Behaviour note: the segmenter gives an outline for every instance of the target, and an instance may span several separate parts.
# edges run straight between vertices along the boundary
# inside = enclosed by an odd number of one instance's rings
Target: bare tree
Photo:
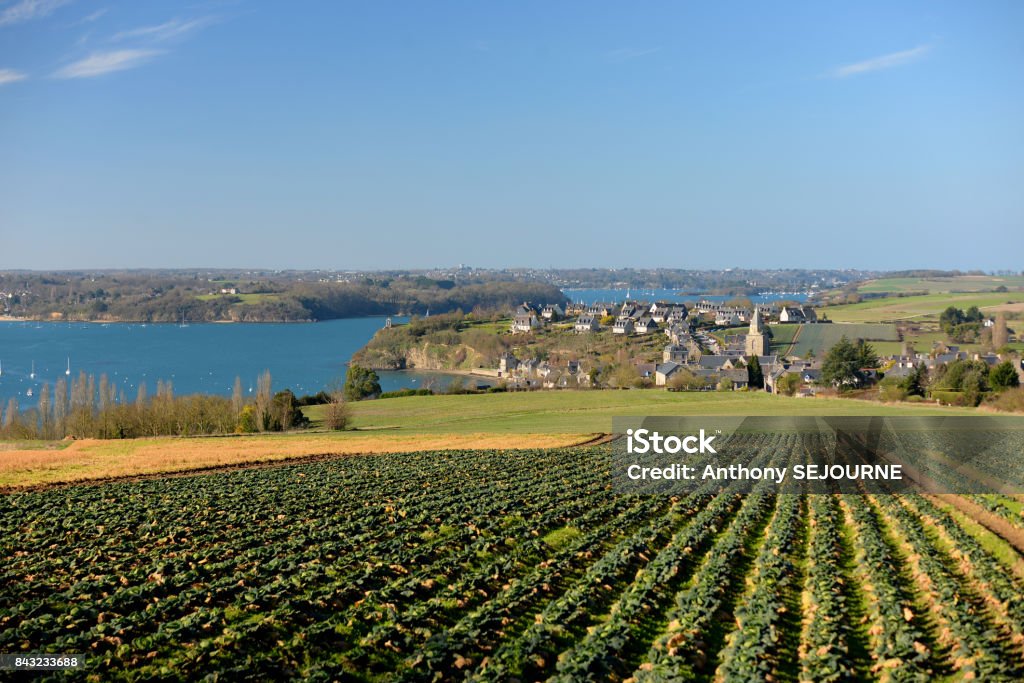
[[[53,422],[56,438],[63,438],[66,434],[69,402],[67,381],[63,378],[59,378],[54,386],[54,394],[52,404]]]
[[[1007,345],[1008,341],[1008,333],[1005,313],[1001,311],[997,313],[992,331],[992,346],[997,351]]]
[[[39,397],[37,405],[38,430],[40,438],[51,438],[52,434],[51,397],[49,385],[44,383],[39,393]]]
[[[258,377],[255,404],[255,412],[257,424],[258,431],[266,431],[270,426],[272,418],[272,383],[270,371],[266,370]]]
[[[110,384],[107,376],[105,373],[100,376],[99,385],[98,406],[100,411],[103,412],[107,410],[113,402],[113,395],[114,389]]]
[[[340,390],[335,390],[330,393],[331,399],[324,407],[324,425],[327,429],[337,431],[344,430],[349,424],[351,420],[351,413],[348,405],[344,398],[344,393]]]
[[[234,383],[232,397],[232,407],[236,418],[239,416],[244,406],[244,397],[242,383],[240,377],[236,376]]]
[[[19,417],[19,409],[17,400],[15,397],[11,397],[8,402],[5,414],[3,420],[3,429],[7,432],[12,431]]]

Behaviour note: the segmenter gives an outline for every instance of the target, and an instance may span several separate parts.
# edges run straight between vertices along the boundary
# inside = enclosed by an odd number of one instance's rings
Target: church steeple
[[[747,356],[763,356],[767,355],[769,345],[765,333],[764,325],[760,315],[760,312],[755,305],[753,316],[751,318],[749,333],[746,338],[745,349]]]
[[[750,328],[750,334],[763,334],[764,332],[763,322],[760,315],[760,311],[755,305],[753,315],[751,319]]]

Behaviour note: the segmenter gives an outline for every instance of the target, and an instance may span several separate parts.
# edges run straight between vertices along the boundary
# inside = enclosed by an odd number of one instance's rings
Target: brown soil
[[[934,501],[940,501],[952,506],[1000,537],[1015,548],[1019,552],[1024,553],[1024,530],[1015,526],[1008,521],[989,511],[974,502],[955,494],[927,494],[926,497]]]
[[[341,439],[331,439],[329,434],[290,438],[254,437],[211,439],[178,439],[170,438],[127,441],[79,440],[60,450],[11,450],[3,453],[0,462],[0,493],[37,490],[78,483],[99,483],[222,472],[245,468],[294,464],[361,455],[451,449],[485,450],[497,449],[552,448],[603,443],[611,437],[604,434],[534,434],[508,435],[486,434],[457,434],[405,435],[376,433],[372,435],[354,435]]]

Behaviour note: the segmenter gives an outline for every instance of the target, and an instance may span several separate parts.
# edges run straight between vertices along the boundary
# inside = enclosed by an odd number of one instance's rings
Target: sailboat
[[[183,311],[182,316],[182,321],[180,327],[183,328],[188,327],[187,323],[186,322],[185,314]]]
[[[34,362],[33,360],[31,366],[30,379],[35,379],[36,375],[34,368]]]
[[[2,361],[0,361],[0,376],[2,376],[3,372],[2,365]]]
[[[70,359],[68,356],[67,363],[67,368],[65,372],[66,376],[70,376],[71,372],[70,367]]]

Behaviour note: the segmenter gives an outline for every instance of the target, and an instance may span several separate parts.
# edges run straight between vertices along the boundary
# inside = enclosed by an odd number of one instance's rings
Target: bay
[[[155,393],[158,380],[172,383],[176,394],[208,393],[230,396],[236,376],[241,378],[245,394],[254,392],[259,373],[270,370],[275,391],[289,387],[296,395],[313,394],[344,382],[347,361],[386,323],[383,316],[324,321],[310,324],[247,323],[211,324],[68,323],[64,322],[2,321],[0,329],[0,409],[14,396],[22,409],[34,406],[44,383],[52,385],[70,369],[72,378],[83,372],[98,379],[103,374],[132,400],[144,382],[150,395]],[[565,289],[567,298],[585,303],[622,301],[628,292],[635,300],[690,302],[702,299],[724,301],[733,297],[679,293],[675,290]],[[441,391],[457,376],[439,371],[379,371],[383,391],[426,387]],[[804,301],[807,294],[773,294],[748,297],[757,304],[785,299]],[[394,324],[406,322],[407,318],[393,317]],[[466,378],[467,385],[477,380]],[[30,377],[34,363],[35,378]]]
[[[15,321],[0,323],[0,409],[14,396],[22,409],[35,405],[44,382],[52,385],[65,375],[69,361],[72,378],[81,371],[99,378],[103,373],[133,400],[140,384],[145,383],[150,396],[155,392],[158,379],[172,382],[176,394],[204,393],[230,395],[236,375],[241,378],[245,394],[254,391],[259,373],[270,370],[275,391],[289,387],[296,395],[313,394],[343,381],[348,360],[385,324],[385,318],[372,317],[334,320],[310,324],[243,323],[176,325],[172,324],[27,322]],[[442,390],[453,376],[434,372],[380,372],[383,391],[428,385]],[[405,322],[406,318],[394,317],[395,324]],[[31,387],[35,397],[26,396]],[[35,379],[30,378],[34,362]]]

